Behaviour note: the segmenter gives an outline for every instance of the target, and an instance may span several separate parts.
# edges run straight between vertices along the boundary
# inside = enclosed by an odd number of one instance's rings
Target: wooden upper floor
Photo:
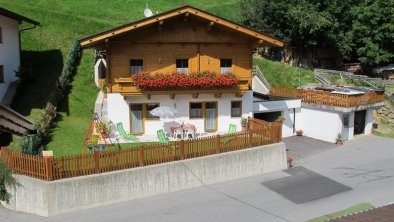
[[[111,92],[120,92],[126,95],[159,94],[164,92],[181,93],[193,93],[201,91],[244,93],[251,88],[252,74],[252,50],[262,44],[282,46],[283,42],[240,25],[190,6],[186,6],[147,18],[101,33],[91,36],[81,40],[81,45],[86,48],[90,47],[104,51],[107,65],[107,71],[106,80]],[[185,88],[171,88],[158,90],[154,88],[141,88],[131,77],[141,71],[150,73],[153,75],[159,73],[184,73],[188,74],[208,72],[218,75],[225,73],[234,73],[239,83],[234,87],[196,88],[192,90]]]

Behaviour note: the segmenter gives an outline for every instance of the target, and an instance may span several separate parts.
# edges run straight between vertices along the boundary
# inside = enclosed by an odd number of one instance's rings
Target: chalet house
[[[22,31],[27,30],[33,28],[40,24],[33,20],[0,7],[0,100],[9,105],[11,101],[13,96],[6,101],[5,95],[11,83],[19,79],[14,73],[19,69],[20,63],[20,47],[21,49],[20,35]],[[22,22],[32,23],[33,27],[27,28],[23,30],[20,30],[19,27]]]
[[[189,6],[184,6],[84,38],[80,42],[83,48],[94,48],[99,56],[95,65],[95,80],[98,87],[107,89],[108,119],[115,123],[122,122],[125,129],[129,130],[131,134],[156,134],[157,129],[169,130],[165,122],[174,121],[180,123],[190,123],[195,125],[198,132],[227,132],[230,123],[236,124],[239,132],[241,128],[240,121],[242,117],[253,116],[253,95],[252,86],[253,74],[252,57],[253,49],[260,46],[269,46],[282,47],[284,42],[199,9]],[[164,106],[175,108],[179,113],[174,119],[168,120],[151,115],[149,111],[159,106]]]

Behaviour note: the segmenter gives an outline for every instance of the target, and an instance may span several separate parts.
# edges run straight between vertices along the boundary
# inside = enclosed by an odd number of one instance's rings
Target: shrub
[[[0,201],[4,201],[8,204],[11,197],[11,194],[7,191],[7,187],[11,187],[16,185],[17,184],[15,179],[12,175],[12,171],[11,170],[6,163],[2,160],[0,160]]]
[[[35,155],[39,155],[43,149],[43,148],[41,145],[42,140],[40,134],[34,134],[36,135],[25,136],[23,139],[21,146],[21,152],[25,154]]]

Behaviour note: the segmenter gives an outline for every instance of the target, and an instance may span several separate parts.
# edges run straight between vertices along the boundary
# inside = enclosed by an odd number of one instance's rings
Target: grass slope
[[[300,75],[300,85],[307,83],[316,82],[314,75],[312,70],[303,68],[299,68],[295,67],[275,61],[274,61],[259,57],[255,57],[253,60],[254,64],[259,66],[260,69],[269,83],[273,86],[288,87],[295,88],[299,86],[298,76]]]
[[[145,7],[146,0],[120,0],[106,1],[86,0],[82,1],[70,0],[66,1],[52,0],[37,0],[33,1],[17,0],[3,0],[0,6],[42,23],[40,27],[22,33],[22,64],[27,67],[32,77],[19,91],[12,106],[33,121],[39,119],[42,111],[45,106],[56,79],[60,74],[64,62],[73,40],[143,18],[143,11]],[[98,91],[94,86],[92,76],[93,50],[85,50],[78,72],[73,81],[71,91],[59,108],[59,120],[52,134],[52,140],[47,146],[48,150],[53,150],[56,156],[77,154],[82,151],[81,145],[87,131],[93,109],[94,102]],[[236,0],[223,2],[219,0],[193,0],[189,1],[179,0],[170,1],[158,0],[148,4],[152,10],[162,12],[187,4],[203,9],[231,20],[239,22],[238,15],[234,9],[238,4]],[[20,141],[15,141],[14,146],[18,146]],[[30,27],[29,23],[22,26]]]

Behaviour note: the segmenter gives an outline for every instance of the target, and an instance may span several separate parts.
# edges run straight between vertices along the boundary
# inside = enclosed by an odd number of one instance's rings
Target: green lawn
[[[309,222],[322,222],[331,220],[336,218],[339,217],[351,214],[356,213],[374,208],[375,207],[371,204],[369,203],[362,203],[351,207],[344,210],[339,211],[326,215],[316,218],[306,221]]]
[[[295,88],[299,86],[299,76],[301,85],[307,83],[316,82],[312,69],[299,68],[288,65],[275,61],[259,57],[255,57],[253,60],[254,64],[259,66],[260,70],[261,70],[265,77],[272,86],[276,86],[287,87]]]
[[[22,64],[29,71],[30,77],[29,81],[22,85],[23,90],[19,91],[11,107],[34,121],[39,119],[46,104],[50,93],[57,78],[60,74],[72,43],[74,39],[78,39],[111,28],[143,18],[143,13],[146,1],[141,0],[131,1],[101,1],[91,0],[77,1],[73,0],[65,1],[59,1],[37,0],[33,1],[17,0],[3,0],[0,6],[42,23],[40,27],[22,33]],[[94,85],[92,77],[93,50],[85,50],[80,66],[72,84],[69,94],[64,100],[58,109],[59,114],[57,123],[53,130],[51,141],[47,145],[47,149],[52,150],[56,156],[82,153],[82,145],[90,120],[98,90]],[[239,18],[236,9],[238,3],[237,0],[232,0],[224,2],[219,0],[208,0],[174,1],[158,0],[150,3],[149,7],[154,11],[163,12],[187,4],[197,7],[226,18],[239,22]],[[13,149],[20,150],[18,137],[12,145]],[[30,27],[30,24],[23,24],[23,28]]]

